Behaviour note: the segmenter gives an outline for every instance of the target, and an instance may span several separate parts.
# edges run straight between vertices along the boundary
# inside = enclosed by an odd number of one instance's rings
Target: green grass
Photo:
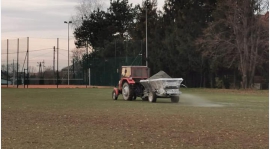
[[[182,89],[183,94],[178,104],[173,104],[167,99],[158,99],[156,103],[143,102],[140,98],[135,101],[124,101],[121,95],[117,101],[111,100],[111,95],[112,89],[95,89],[2,89],[1,93],[2,115],[2,148],[99,148],[190,148],[216,148],[220,149],[237,148],[269,148],[269,96],[268,91],[215,90],[205,89]]]

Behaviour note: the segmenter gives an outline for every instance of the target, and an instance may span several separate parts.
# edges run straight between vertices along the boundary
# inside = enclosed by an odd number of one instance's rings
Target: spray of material
[[[181,94],[180,98],[180,102],[183,106],[183,104],[186,105],[200,107],[222,107],[225,105],[221,104],[214,103],[210,101],[209,101],[198,96],[193,95],[189,94],[188,94],[182,93],[184,94]]]

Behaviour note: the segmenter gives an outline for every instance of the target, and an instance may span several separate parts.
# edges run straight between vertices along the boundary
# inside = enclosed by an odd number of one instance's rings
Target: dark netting
[[[119,73],[121,66],[142,65],[142,58],[144,46],[145,45],[143,41],[122,41],[114,40],[116,41],[106,43],[103,49],[99,49],[100,51],[98,55],[93,54],[91,50],[84,47],[79,49],[67,49],[67,39],[51,38],[17,38],[15,39],[6,39],[1,41],[1,64],[2,84],[22,85],[78,85],[90,85],[113,86],[117,84],[119,80]],[[88,53],[89,54],[89,58],[83,60],[82,58]],[[74,56],[72,51],[76,51],[80,53]],[[90,79],[88,78],[90,73]]]
[[[119,58],[100,59],[94,59],[90,61],[90,75],[91,79],[90,81],[91,85],[109,86],[113,86],[117,85],[120,78],[120,76],[119,74],[121,70],[121,66],[131,66],[131,64],[134,66],[141,66],[142,64],[142,58],[140,57],[117,57]],[[83,77],[86,78],[88,77]]]

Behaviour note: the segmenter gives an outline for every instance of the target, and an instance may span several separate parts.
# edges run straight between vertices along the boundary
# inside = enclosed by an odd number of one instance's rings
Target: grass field
[[[198,149],[205,148],[215,148],[219,149],[238,148],[269,148],[269,95],[268,91],[250,91],[228,90],[192,89],[185,89],[181,90],[183,93],[178,104],[173,104],[167,99],[158,99],[156,103],[143,102],[140,98],[135,101],[124,101],[122,97],[115,101],[111,99],[111,89],[36,89],[1,89],[2,116],[2,139],[1,137],[2,148],[76,148],[139,148],[194,148]]]

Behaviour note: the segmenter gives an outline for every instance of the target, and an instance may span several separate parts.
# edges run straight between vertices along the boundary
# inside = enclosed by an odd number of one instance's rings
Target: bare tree
[[[53,68],[52,66],[47,66],[49,67],[46,67],[43,73],[44,73],[44,77],[49,78],[53,78],[54,75]]]
[[[219,1],[215,15],[216,15],[215,20],[209,24],[209,26],[204,32],[204,36],[198,40],[198,44],[203,45],[203,54],[214,59],[218,59],[229,67],[234,66],[238,68],[241,74],[242,78],[242,86],[244,89],[252,87],[256,66],[262,64],[265,59],[265,53],[268,52],[265,44],[268,41],[269,37],[268,33],[269,29],[268,25],[265,25],[266,22],[262,22],[262,17],[261,13],[263,9],[263,2],[260,0],[241,0],[237,1],[231,0],[225,1]]]
[[[36,73],[37,71],[36,67],[32,66],[29,66],[29,73]]]
[[[72,26],[75,28],[79,27],[82,24],[83,20],[87,20],[91,13],[98,8],[102,9],[104,5],[104,4],[103,0],[80,0],[80,3],[75,7],[76,11],[76,14],[71,17],[72,23],[73,21]]]
[[[84,48],[75,48],[71,51],[72,53],[72,55],[71,56],[74,61],[77,62],[81,60],[82,60],[83,55],[86,53],[86,49]]]
[[[86,48],[75,48],[71,51],[72,53],[72,63],[73,63],[72,67],[72,71],[73,73],[72,78],[76,78],[81,77],[77,75],[79,75],[82,68],[80,61],[81,62],[83,58],[83,54],[84,56],[87,52],[86,53]],[[90,46],[88,49],[89,54],[90,53],[92,52],[92,48]]]
[[[1,65],[1,70],[3,71],[7,71],[7,66],[4,64]]]
[[[12,64],[8,64],[8,67],[6,64],[2,64],[1,67],[2,72],[3,71],[7,71],[7,66],[8,68],[9,73],[13,73],[13,62]],[[17,71],[17,63],[14,63],[14,71]],[[20,69],[20,64],[18,64],[19,66]]]
[[[43,73],[44,78],[47,78],[44,80],[44,84],[54,84],[55,80],[54,79],[54,74],[55,76],[53,69],[53,67],[51,66],[47,66],[49,67],[46,67]]]

